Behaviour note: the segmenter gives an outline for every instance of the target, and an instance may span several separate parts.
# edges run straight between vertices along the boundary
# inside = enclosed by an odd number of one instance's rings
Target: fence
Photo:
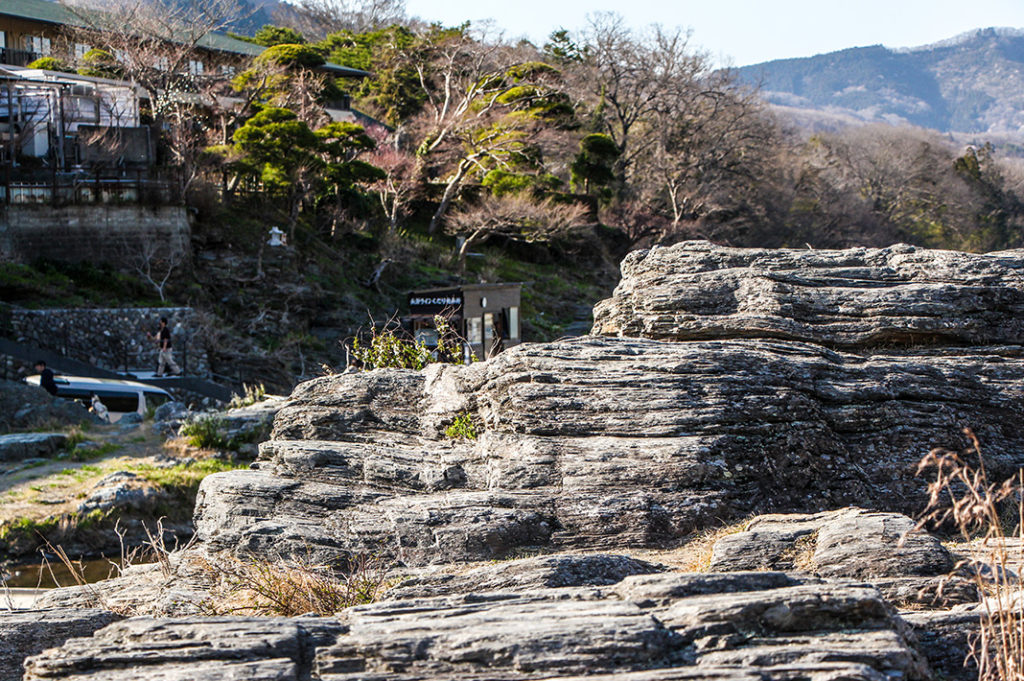
[[[134,172],[110,173],[97,172],[68,174],[51,172],[47,178],[36,173],[12,173],[9,165],[6,172],[0,172],[0,201],[4,204],[45,204],[57,206],[85,204],[101,204],[122,203],[152,205],[164,205],[176,202],[178,195],[175,183],[166,179],[154,179],[148,171],[138,170]]]

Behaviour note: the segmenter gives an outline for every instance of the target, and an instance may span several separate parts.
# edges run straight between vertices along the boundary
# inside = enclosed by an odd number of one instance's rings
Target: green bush
[[[61,60],[53,57],[41,57],[28,64],[28,68],[59,72],[74,73],[73,69]]]
[[[371,369],[388,368],[398,368],[420,370],[431,360],[431,351],[421,342],[400,337],[401,328],[396,322],[390,322],[380,329],[373,326],[370,341],[364,345],[357,337],[353,342],[352,351],[356,359],[366,367]]]
[[[476,439],[477,435],[475,426],[470,413],[467,412],[456,416],[452,424],[448,426],[444,434],[451,439]]]
[[[278,44],[268,48],[256,58],[255,63],[297,68],[316,68],[325,62],[323,55],[311,46],[302,44]]]
[[[224,424],[223,420],[215,415],[200,415],[183,424],[180,430],[180,435],[184,437],[189,445],[200,448],[215,449],[226,449],[229,444],[222,431]]]

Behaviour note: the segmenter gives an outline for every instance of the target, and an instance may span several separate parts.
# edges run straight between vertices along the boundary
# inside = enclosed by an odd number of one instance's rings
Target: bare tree
[[[145,234],[133,239],[123,239],[120,246],[123,261],[144,281],[154,289],[162,302],[166,302],[166,288],[172,276],[188,260],[187,245],[174,243],[155,234]]]
[[[67,27],[77,41],[105,50],[116,59],[116,68],[125,79],[136,83],[145,90],[151,102],[155,118],[160,118],[167,107],[175,107],[184,94],[196,92],[196,81],[219,76],[211,62],[211,52],[203,47],[210,34],[224,28],[237,14],[237,3],[233,0],[194,0],[187,2],[172,0],[61,0],[76,20],[76,24]]]
[[[670,229],[676,230],[684,219],[697,220],[714,208],[715,201],[728,187],[737,190],[737,185],[757,181],[767,173],[766,168],[776,137],[775,125],[765,114],[755,93],[735,87],[728,74],[722,72],[693,81],[687,97],[677,92],[672,108],[654,112],[648,122],[650,140],[634,158],[633,181],[642,200],[656,207],[666,203],[671,217]]]
[[[348,30],[358,33],[385,27],[397,23],[403,23],[406,19],[405,0],[298,0],[295,7],[290,7],[283,17],[286,23],[292,24],[307,37],[322,38],[331,33]]]
[[[72,40],[106,51],[112,58],[109,67],[113,75],[133,83],[142,90],[150,112],[155,140],[165,133],[168,143],[165,147],[172,163],[182,169],[179,191],[186,192],[197,176],[199,158],[216,133],[216,117],[210,117],[208,106],[216,103],[215,95],[225,88],[232,72],[241,65],[241,59],[223,57],[206,47],[209,35],[224,28],[230,20],[237,18],[238,4],[233,0],[194,0],[188,3],[172,0],[61,0],[77,21],[67,28]]]
[[[589,213],[587,208],[577,203],[557,203],[550,199],[535,200],[525,195],[511,195],[499,197],[489,197],[474,205],[454,212],[446,227],[447,232],[464,238],[456,257],[460,270],[464,269],[466,255],[471,247],[494,237],[501,237],[511,241],[530,242],[550,241],[570,235],[587,226]]]
[[[656,25],[642,32],[635,32],[628,28],[621,16],[611,13],[598,13],[590,16],[590,25],[582,34],[584,59],[568,71],[576,97],[590,107],[601,130],[610,136],[621,151],[615,166],[622,191],[636,158],[656,142],[652,120],[684,109],[694,99],[697,80],[708,73],[709,61],[705,53],[693,49],[689,44],[689,35],[679,30],[670,31]]]
[[[411,154],[398,148],[397,144],[392,143],[387,133],[382,128],[367,130],[368,134],[375,139],[378,147],[365,156],[365,160],[383,171],[384,176],[370,185],[370,190],[377,194],[382,209],[388,221],[388,230],[395,231],[405,216],[408,203],[416,190],[416,160]]]

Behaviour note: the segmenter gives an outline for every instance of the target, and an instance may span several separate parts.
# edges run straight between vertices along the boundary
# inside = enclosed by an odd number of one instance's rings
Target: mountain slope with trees
[[[911,49],[891,49],[880,45],[853,48],[805,58],[770,61],[737,69],[738,76],[746,83],[759,86],[764,97],[770,102],[793,107],[819,109],[854,115],[864,120],[908,123],[945,132],[996,133],[1019,133],[1024,127],[1024,30],[988,28],[974,31],[940,43]]]

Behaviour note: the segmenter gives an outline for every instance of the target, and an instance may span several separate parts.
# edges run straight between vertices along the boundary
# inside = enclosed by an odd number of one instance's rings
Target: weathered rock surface
[[[240,618],[132,619],[110,626],[90,638],[79,638],[28,661],[26,679],[182,679],[273,678],[339,680],[353,679],[404,680],[431,678],[472,679],[557,679],[582,674],[605,674],[628,679],[740,678],[839,679],[931,678],[927,662],[916,651],[907,626],[872,587],[851,583],[821,584],[812,578],[806,582],[777,573],[749,575],[691,575],[666,573],[629,576],[615,586],[548,588],[412,598],[356,607],[333,617],[265,620]]]
[[[976,681],[978,677],[978,670],[976,662],[970,658],[972,639],[977,633],[981,614],[979,606],[960,605],[950,610],[931,612],[923,611],[904,613],[904,619],[913,627],[918,649],[926,656],[933,671],[937,678],[955,681]]]
[[[25,459],[41,457],[50,457],[65,447],[67,443],[67,436],[62,433],[19,433],[17,434],[0,435],[0,461],[20,461]]]
[[[688,242],[669,247],[631,252],[622,262],[622,278],[612,297],[595,306],[593,334],[642,337],[676,341],[752,337],[796,340],[843,348],[917,344],[996,345],[1024,343],[1024,251],[979,254],[921,249],[902,244],[882,249],[858,248],[838,251],[722,248],[706,242]]]
[[[57,608],[70,609],[99,608],[118,612],[161,617],[180,617],[203,614],[203,606],[215,584],[215,576],[201,566],[207,558],[197,552],[178,552],[171,553],[169,570],[156,563],[134,565],[125,569],[122,575],[95,583],[49,590],[36,598],[35,606],[39,608]]]
[[[391,590],[389,600],[320,619],[131,620],[32,659],[28,679],[144,678],[495,679],[566,678],[667,679],[931,679],[922,650],[948,677],[954,656],[921,624],[922,648],[888,602],[930,606],[953,560],[939,542],[921,534],[897,543],[912,521],[891,512],[918,513],[925,499],[915,464],[934,446],[961,448],[965,424],[984,442],[990,476],[996,478],[1024,464],[1024,287],[1024,252],[977,256],[900,247],[843,251],[749,251],[687,244],[630,255],[617,294],[597,308],[594,337],[518,346],[483,364],[327,376],[299,385],[251,469],[211,475],[202,482],[195,517],[201,550],[333,560],[353,552],[381,554],[423,571]],[[625,546],[671,546],[709,524],[771,511],[802,515],[759,519],[715,549],[713,574],[680,574],[622,556],[547,556],[443,574],[428,566],[508,557],[525,549],[611,551]],[[194,612],[204,586],[183,580],[182,600],[159,599],[160,575],[152,570],[125,577],[124,607],[152,597],[154,613]],[[468,441],[446,438],[445,427],[468,413],[480,437]],[[976,597],[970,584],[943,585],[945,604]],[[937,623],[959,637],[966,625],[958,616]]]
[[[917,461],[935,445],[961,445],[963,424],[973,424],[997,472],[1024,460],[1024,434],[1012,425],[1024,420],[1024,349],[949,349],[918,355],[860,357],[801,343],[777,341],[713,341],[678,343],[592,337],[557,343],[518,346],[488,362],[466,367],[432,366],[423,372],[379,371],[320,378],[301,385],[278,416],[271,442],[263,444],[254,470],[216,474],[203,481],[195,514],[199,536],[219,548],[253,550],[386,550],[409,563],[489,559],[526,545],[598,550],[670,542],[715,519],[769,511],[814,511],[854,504],[913,513],[921,508],[924,481],[914,476]],[[482,434],[477,440],[453,441],[443,435],[444,427],[461,413],[470,413]]]
[[[915,532],[915,522],[909,517],[894,513],[872,512],[856,508],[848,509],[808,515],[784,514],[761,516],[750,521],[743,531],[728,535],[717,541],[713,548],[710,569],[715,571],[750,570],[795,570],[808,572],[827,578],[868,579],[893,602],[902,604],[947,605],[978,600],[977,590],[970,580],[950,576],[955,560],[935,536],[922,532]]]
[[[717,571],[746,570],[783,570],[806,569],[826,577],[861,578],[948,574],[954,565],[951,555],[936,537],[923,532],[913,532],[916,523],[909,517],[894,513],[872,512],[855,508],[809,515],[781,514],[758,517],[749,522],[743,531],[725,536],[716,543],[713,549],[710,569]]]
[[[120,619],[118,615],[100,610],[57,610],[0,611],[0,681],[21,681],[23,670],[23,662],[27,657],[39,654],[43,650],[64,644],[69,638],[89,636],[94,632]]]
[[[105,476],[96,482],[77,508],[77,513],[83,516],[95,511],[107,513],[115,510],[119,512],[152,512],[159,504],[168,502],[173,496],[160,488],[148,482],[136,474],[128,471],[116,471]]]
[[[525,559],[484,566],[459,574],[427,574],[407,579],[387,592],[388,599],[403,599],[462,594],[484,591],[504,591],[519,592],[531,589],[564,587],[601,586],[616,584],[628,576],[663,572],[668,568],[625,556],[601,554],[589,555],[576,555],[568,554]]]

